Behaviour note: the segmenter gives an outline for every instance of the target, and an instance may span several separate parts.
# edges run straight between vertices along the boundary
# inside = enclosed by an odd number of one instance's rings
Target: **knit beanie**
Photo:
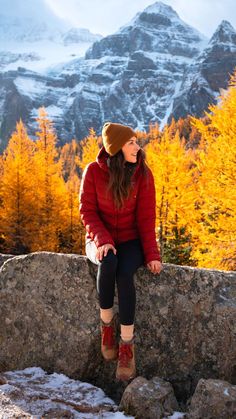
[[[103,127],[102,131],[102,135],[103,143],[105,149],[109,155],[114,156],[123,146],[128,140],[134,136],[137,137],[137,135],[133,129],[131,127],[127,126],[117,123],[106,122]]]

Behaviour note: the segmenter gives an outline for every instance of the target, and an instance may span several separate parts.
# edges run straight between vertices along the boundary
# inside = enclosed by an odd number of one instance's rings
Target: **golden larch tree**
[[[66,199],[66,206],[67,210],[65,213],[65,218],[62,224],[65,226],[62,240],[64,252],[65,251],[75,252],[80,254],[83,253],[84,241],[84,235],[82,231],[82,226],[79,211],[79,194],[80,180],[78,174],[80,170],[78,169],[77,162],[79,158],[80,146],[74,138],[71,143],[67,143],[61,148],[60,155],[60,160],[62,164],[62,171],[64,180],[66,180],[66,188],[67,192]]]
[[[193,155],[191,149],[185,150],[185,139],[180,139],[178,131],[174,133],[173,124],[170,127],[166,126],[161,136],[153,140],[146,146],[147,162],[153,173],[155,181],[156,197],[157,231],[159,235],[160,245],[163,258],[165,260],[169,243],[175,241],[180,243],[183,235],[187,236],[191,234],[188,227],[188,220],[192,215],[194,208],[194,204],[196,197],[194,178],[194,170],[192,166]],[[176,263],[186,263],[186,258],[183,253],[190,254],[191,243],[189,239],[182,242],[182,258],[179,251],[179,258],[174,258]]]
[[[64,180],[68,180],[71,175],[71,173],[75,173],[77,169],[77,163],[79,158],[80,150],[80,144],[75,140],[77,139],[71,139],[73,140],[69,143],[64,144],[61,148],[58,149],[60,155],[60,159],[62,166],[62,172]]]
[[[80,179],[75,171],[71,172],[70,176],[66,184],[67,192],[67,200],[68,212],[67,219],[64,221],[67,226],[67,241],[70,247],[69,248],[71,252],[75,252],[80,254],[84,254],[84,231],[83,226],[81,222],[79,208],[79,199]]]
[[[220,96],[218,104],[210,106],[207,114],[207,122],[193,118],[192,122],[201,134],[201,140],[197,156],[196,163],[199,173],[199,186],[198,225],[195,225],[194,235],[196,244],[193,252],[199,261],[199,265],[207,268],[232,269],[236,269],[236,190],[235,186],[236,174],[236,71],[230,80],[229,89]]]
[[[59,154],[56,145],[57,139],[52,122],[48,117],[45,108],[40,108],[37,120],[39,129],[36,133],[37,139],[35,142],[34,167],[35,187],[35,194],[37,198],[37,227],[36,229],[37,233],[32,247],[34,251],[38,250],[61,251],[61,238],[64,227],[63,222],[67,213],[67,189],[62,174],[62,161],[59,160]]]
[[[97,137],[95,132],[93,128],[92,127],[89,131],[89,135],[84,139],[80,142],[81,151],[81,155],[76,159],[76,162],[80,169],[83,171],[86,166],[91,162],[96,160],[96,157],[99,151],[101,143],[101,137]]]
[[[30,246],[32,238],[34,225],[34,210],[36,205],[32,175],[32,158],[34,151],[34,142],[28,137],[26,129],[21,119],[16,126],[16,131],[12,134],[7,147],[3,154],[1,161],[0,219],[2,244],[4,248],[5,253],[21,254],[30,251]]]
[[[2,192],[3,181],[2,183],[3,175],[3,171],[4,167],[3,162],[3,156],[0,155],[0,252],[3,252],[4,250],[4,239],[5,239],[3,231],[3,227],[1,221],[2,209],[1,211],[3,201]]]

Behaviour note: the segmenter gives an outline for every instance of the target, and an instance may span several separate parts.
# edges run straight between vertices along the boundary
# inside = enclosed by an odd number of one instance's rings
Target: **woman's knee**
[[[100,263],[104,266],[108,266],[112,269],[116,270],[118,262],[117,256],[114,253],[112,249],[109,249],[106,256],[103,256],[103,258]]]

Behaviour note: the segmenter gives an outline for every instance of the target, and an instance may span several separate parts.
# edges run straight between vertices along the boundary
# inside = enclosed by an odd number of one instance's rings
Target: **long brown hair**
[[[132,163],[126,162],[122,150],[121,150],[113,156],[110,156],[107,161],[109,169],[110,174],[108,186],[107,190],[110,191],[111,189],[116,209],[122,209],[124,202],[124,200],[128,198],[132,188],[131,178],[139,161],[140,162],[141,172],[146,178],[147,176],[148,167],[146,163],[146,155],[143,149],[139,149],[137,156],[137,163]]]

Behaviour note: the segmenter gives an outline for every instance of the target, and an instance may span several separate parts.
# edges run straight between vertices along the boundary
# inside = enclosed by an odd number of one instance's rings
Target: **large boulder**
[[[118,400],[125,387],[114,380],[116,363],[104,363],[100,353],[99,308],[96,287],[97,266],[92,264],[86,257],[74,254],[60,254],[48,252],[36,252],[25,255],[16,256],[5,261],[0,270],[0,371],[22,369],[33,366],[41,367],[49,372],[63,373],[72,378],[84,380],[103,388],[110,395],[116,394]],[[160,275],[154,275],[144,267],[139,268],[135,278],[137,293],[136,328],[135,332],[136,338],[137,373],[148,379],[157,376],[168,381],[173,385],[177,399],[185,401],[192,395],[200,378],[218,378],[236,385],[236,331],[235,327],[236,309],[236,273],[168,264],[164,264],[164,268]]]
[[[195,392],[191,399],[189,407],[189,412],[188,419],[213,419],[236,419],[236,386],[229,383],[225,381],[216,379],[200,379],[197,385]]]
[[[48,371],[54,371],[63,372],[70,376],[75,377],[85,378],[88,373],[98,366],[101,361],[98,346],[99,339],[98,332],[98,306],[96,295],[95,280],[90,272],[90,266],[85,257],[74,255],[57,254],[48,252],[38,252],[15,257],[6,261],[0,271],[0,315],[2,320],[0,326],[0,370],[11,370],[20,369],[30,366],[40,366]]]
[[[178,410],[178,404],[174,394],[173,388],[170,383],[158,377],[153,377],[150,381],[142,377],[137,377],[128,385],[123,394],[120,404],[120,408],[128,414],[132,415],[137,419],[160,419]]]

